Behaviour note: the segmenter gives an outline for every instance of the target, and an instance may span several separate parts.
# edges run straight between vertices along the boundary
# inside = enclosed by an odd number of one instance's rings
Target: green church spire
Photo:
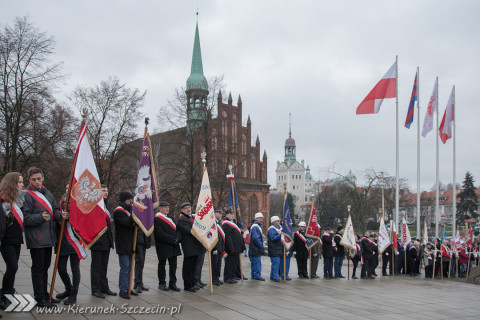
[[[197,89],[208,90],[208,84],[206,79],[203,73],[203,68],[201,52],[200,41],[199,37],[198,22],[196,26],[195,38],[194,43],[192,59],[191,68],[191,73],[187,81],[187,90],[193,89]]]

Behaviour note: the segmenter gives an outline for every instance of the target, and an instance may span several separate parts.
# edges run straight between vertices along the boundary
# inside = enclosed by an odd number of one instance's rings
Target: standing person
[[[335,259],[334,266],[334,277],[337,278],[346,278],[341,274],[344,259],[345,255],[345,251],[343,246],[340,244],[344,230],[343,226],[338,226],[337,228],[337,232],[334,237],[335,246],[334,255]]]
[[[263,215],[260,211],[255,214],[255,221],[252,225],[250,230],[251,236],[250,242],[249,253],[251,264],[251,275],[253,279],[261,281],[266,281],[261,275],[261,256],[264,255],[263,237],[261,225],[263,222]]]
[[[217,229],[217,234],[218,240],[215,246],[211,252],[210,251],[211,256],[212,266],[212,284],[218,286],[224,283],[220,280],[221,268],[222,260],[225,253],[226,236],[224,231],[222,228],[221,217],[222,219],[222,210],[218,208],[215,211],[215,217]]]
[[[427,244],[423,252],[423,258],[425,269],[425,278],[432,278],[433,272],[433,263],[434,259],[433,246],[431,243],[427,243]]]
[[[177,236],[181,241],[182,248],[184,257],[183,262],[182,275],[184,282],[184,290],[190,292],[196,292],[200,288],[195,286],[195,272],[197,265],[199,262],[199,257],[204,254],[205,250],[203,246],[194,236],[191,232],[193,226],[194,218],[192,214],[192,208],[190,202],[185,202],[180,205],[181,214],[178,219],[177,230]]]
[[[416,262],[419,256],[419,251],[418,247],[419,243],[418,241],[415,241],[413,245],[409,248],[407,256],[407,262],[409,266],[410,276],[414,277],[414,276],[418,275],[416,273]]]
[[[73,231],[69,234],[68,232],[71,227],[68,221],[65,221],[64,230],[62,237],[58,261],[58,272],[62,281],[65,286],[65,291],[56,295],[56,299],[65,299],[64,304],[69,305],[75,304],[77,300],[77,296],[79,287],[81,274],[80,273],[80,260],[87,256],[82,242],[76,236]],[[66,204],[68,193],[69,184],[67,184],[65,194],[63,195],[59,205],[62,211],[69,212],[69,205],[67,208]],[[72,273],[72,280],[67,271],[67,263],[70,258],[70,266]],[[59,237],[61,229],[61,223],[56,223],[57,231],[57,238]],[[80,256],[73,246],[77,246],[77,250],[80,250]],[[56,247],[54,251],[58,251]]]
[[[396,262],[395,269],[395,275],[404,274],[408,274],[406,273],[405,262],[405,246],[399,242],[398,238],[402,235],[398,235],[397,241],[398,247],[398,254],[395,258],[395,264]]]
[[[135,275],[134,284],[134,288],[138,294],[144,291],[149,291],[148,287],[144,285],[143,280],[143,273],[146,255],[146,250],[151,247],[151,237],[149,236],[147,237],[143,231],[138,227],[137,234],[137,240],[135,254],[135,262],[134,271]]]
[[[389,244],[384,250],[382,253],[382,276],[388,276],[392,275],[392,261],[391,257],[392,251],[392,244]],[[387,267],[389,267],[389,272],[387,275]]]
[[[224,274],[224,282],[231,284],[237,283],[237,281],[235,280],[237,268],[239,267],[239,254],[241,254],[243,248],[242,243],[242,239],[241,230],[234,221],[235,217],[234,213],[230,208],[225,212],[226,216],[226,220],[223,222],[222,227],[225,234],[225,251],[227,255],[225,259]]]
[[[114,210],[113,215],[115,226],[115,240],[116,252],[119,257],[120,270],[119,275],[119,296],[125,299],[129,299],[131,298],[128,292],[131,269],[131,261],[133,253],[133,241],[135,224],[133,219],[132,212],[133,197],[131,193],[123,190],[119,195],[119,206]],[[131,291],[131,295],[136,296],[139,294],[132,290]]]
[[[372,277],[370,265],[372,264],[371,260],[373,259],[374,250],[373,252],[372,244],[373,242],[369,240],[370,234],[370,230],[369,232],[368,230],[364,232],[364,235],[361,240],[362,254],[363,264],[361,270],[361,278],[364,279],[375,279]]]
[[[371,271],[371,275],[374,277],[378,276],[376,273],[376,269],[379,264],[378,251],[378,238],[377,234],[373,233],[370,233],[370,239],[371,245],[373,252],[373,256],[370,261],[371,262],[370,267]]]
[[[297,263],[298,274],[299,278],[303,279],[308,279],[309,277],[307,268],[307,264],[309,252],[306,246],[305,231],[306,227],[306,223],[303,221],[301,221],[298,226],[299,226],[299,230],[294,234],[294,243],[292,247],[293,255],[296,259]]]
[[[319,259],[322,252],[322,243],[320,239],[319,239],[317,243],[311,248],[312,252],[311,265],[311,278],[316,279],[320,278],[318,277],[316,273],[318,268]],[[319,228],[320,230],[320,225]]]
[[[3,295],[16,293],[14,286],[15,280],[21,248],[23,242],[23,226],[24,218],[22,208],[25,197],[23,178],[21,174],[17,172],[12,172],[5,175],[0,184],[0,216],[1,230],[4,230],[2,239],[0,238],[1,244],[0,251],[5,262],[6,268],[3,278],[2,285],[0,303],[0,308],[5,309],[11,302]]]
[[[459,278],[463,278],[465,277],[468,261],[468,255],[465,246],[466,245],[462,242],[461,242],[458,249],[459,253]]]
[[[34,293],[34,297],[37,302],[37,306],[50,308],[53,307],[52,303],[59,303],[60,300],[52,298],[51,302],[49,301],[48,286],[48,270],[51,264],[52,250],[57,241],[54,221],[61,222],[62,218],[67,217],[67,213],[62,213],[52,193],[43,186],[44,178],[43,170],[33,167],[28,169],[29,183],[23,207],[24,221],[24,230],[27,247],[30,251],[32,261],[31,274]]]
[[[449,240],[444,240],[441,247],[441,259],[443,266],[443,277],[448,277],[449,269],[449,265],[451,257],[451,253],[449,252],[448,241]]]
[[[108,189],[106,185],[102,184],[102,196],[104,201],[106,217],[105,215],[107,230],[90,248],[91,252],[91,266],[90,270],[91,286],[91,295],[100,298],[105,298],[105,294],[116,297],[117,293],[111,291],[109,287],[107,275],[110,250],[114,248],[114,241],[111,229],[112,220],[110,207],[107,201],[108,195]]]
[[[362,249],[359,235],[355,235],[356,243],[356,249],[357,249],[356,253],[354,257],[352,257],[353,268],[352,279],[358,279],[358,277],[356,277],[356,271],[358,264],[361,260],[362,253]]]
[[[166,201],[161,201],[159,204],[159,210],[154,219],[154,231],[155,245],[158,261],[158,269],[157,271],[159,283],[159,289],[165,291],[173,290],[177,292],[181,291],[176,285],[177,279],[176,275],[177,263],[177,258],[181,253],[179,242],[177,235],[177,227],[170,212],[170,204]],[[169,286],[166,285],[166,265],[167,259],[169,266]]]
[[[246,257],[248,257],[249,246],[250,242],[250,230],[249,232],[250,227],[248,225],[247,227],[244,231],[243,236],[245,246],[244,255]]]
[[[334,279],[333,272],[333,242],[334,244],[333,237],[333,229],[329,227],[327,227],[324,233],[321,238],[322,244],[322,253],[324,260],[324,278],[327,279]]]
[[[279,278],[279,274],[281,258],[283,255],[283,244],[281,240],[281,233],[280,218],[277,216],[271,216],[271,225],[267,232],[268,252],[271,262],[271,267],[270,280],[276,282],[280,282]]]

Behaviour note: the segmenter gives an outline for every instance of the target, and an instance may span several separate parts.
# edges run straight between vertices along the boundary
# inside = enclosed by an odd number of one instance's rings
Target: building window
[[[259,212],[258,211],[258,200],[256,195],[254,194],[252,194],[249,199],[248,202],[248,217],[249,215],[248,222],[254,220],[255,213]]]
[[[241,151],[242,155],[246,155],[247,153],[247,138],[245,134],[242,134],[241,149]]]
[[[252,154],[251,161],[251,178],[254,179],[256,178],[256,163],[255,158]]]
[[[247,178],[247,162],[246,160],[242,160],[242,177]]]
[[[217,150],[218,144],[217,138],[217,134],[216,129],[212,129],[212,150]]]

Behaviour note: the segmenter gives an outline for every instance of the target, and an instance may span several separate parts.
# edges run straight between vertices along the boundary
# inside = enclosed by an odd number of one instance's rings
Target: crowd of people
[[[212,285],[234,284],[241,280],[249,280],[242,272],[241,255],[248,256],[251,264],[251,280],[266,281],[262,276],[262,256],[267,256],[271,259],[270,280],[274,282],[288,281],[291,257],[296,259],[299,279],[317,279],[319,260],[323,258],[323,279],[345,279],[342,269],[346,257],[352,261],[352,279],[357,279],[357,268],[361,262],[360,279],[374,279],[379,265],[383,276],[406,274],[412,276],[419,276],[423,267],[426,278],[441,277],[466,277],[479,260],[478,244],[435,239],[425,245],[413,237],[411,243],[390,245],[379,254],[376,233],[365,231],[362,237],[356,235],[356,250],[346,248],[341,244],[344,231],[343,226],[337,226],[336,233],[328,226],[319,240],[308,250],[306,244],[306,222],[300,222],[291,245],[282,235],[281,218],[272,215],[267,233],[263,233],[264,215],[260,212],[256,213],[251,225],[244,230],[238,226],[234,211],[215,209],[215,216],[217,224],[218,242],[210,252],[212,263]],[[58,260],[58,272],[65,287],[64,291],[51,298],[48,291],[48,271],[51,264],[53,250],[57,245],[61,222],[65,223],[66,231],[70,230],[68,207],[65,194],[58,203],[51,192],[44,187],[44,174],[40,168],[29,168],[28,173],[28,184],[25,189],[22,174],[15,172],[6,174],[0,183],[0,250],[6,266],[3,276],[0,301],[0,308],[6,309],[10,302],[4,295],[16,293],[14,286],[21,249],[24,239],[32,260],[31,273],[33,293],[38,306],[51,308],[63,299],[65,305],[76,304],[80,278],[80,261],[87,253],[78,250],[79,240],[73,232],[63,232]],[[106,213],[105,217],[107,228],[90,248],[91,262],[91,294],[100,299],[118,294],[110,289],[107,274],[110,252],[114,248],[118,254],[119,268],[119,296],[128,299],[150,289],[143,283],[143,271],[147,250],[151,245],[151,239],[138,228],[136,245],[134,250],[135,223],[132,214],[133,195],[125,190],[118,194],[118,206],[112,211],[107,202],[108,188],[102,184],[102,193]],[[153,235],[158,262],[158,289],[165,291],[182,291],[177,285],[177,257],[183,255],[182,277],[184,291],[195,292],[206,286],[201,277],[206,251],[204,247],[191,232],[194,221],[192,206],[188,201],[180,204],[180,214],[177,220],[167,201],[161,201],[154,219],[154,230]],[[135,251],[135,258],[133,290],[129,290],[132,258]],[[166,263],[169,268],[167,283]],[[70,259],[70,277],[67,268]],[[112,223],[115,227],[114,237],[112,231]]]

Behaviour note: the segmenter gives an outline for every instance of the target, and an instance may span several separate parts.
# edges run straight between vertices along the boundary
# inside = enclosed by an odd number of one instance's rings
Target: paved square
[[[298,279],[295,258],[291,262],[290,276],[294,279],[285,284],[269,281],[270,261],[268,257],[262,257],[262,274],[266,281],[261,282],[250,279],[250,262],[242,256],[244,274],[249,280],[234,285],[226,284],[215,288],[212,295],[208,286],[196,293],[182,292],[165,292],[158,289],[157,270],[157,260],[154,247],[147,251],[147,259],[144,272],[144,283],[151,289],[128,301],[117,296],[100,299],[91,296],[90,283],[90,257],[80,263],[82,275],[77,304],[72,309],[59,303],[58,307],[66,307],[60,314],[41,314],[34,308],[31,313],[21,312],[2,312],[3,319],[60,319],[68,315],[68,319],[193,319],[198,320],[213,319],[383,319],[480,319],[480,286],[467,284],[463,281],[415,278],[407,276],[369,280],[323,279],[323,261],[320,260],[318,274],[322,278],[316,280]],[[23,245],[15,287],[18,293],[33,294],[30,272],[31,261],[29,251]],[[110,256],[108,276],[111,290],[118,292],[118,256],[112,251]],[[181,277],[182,258],[180,255],[177,273],[179,287],[183,288]],[[206,256],[202,280],[208,283],[208,259]],[[64,291],[62,280],[57,276],[55,288],[56,293]],[[154,314],[138,314],[139,311],[146,311],[148,306]],[[4,259],[0,259],[0,270],[5,271]],[[180,307],[180,313],[169,314]],[[346,262],[342,273],[347,274]],[[53,262],[49,272],[53,269]]]

